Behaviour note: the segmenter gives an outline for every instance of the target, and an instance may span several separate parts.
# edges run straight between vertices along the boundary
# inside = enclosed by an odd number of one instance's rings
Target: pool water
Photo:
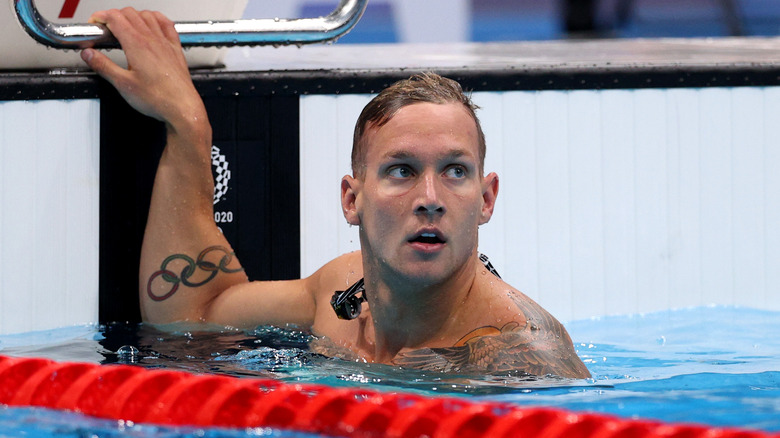
[[[200,327],[177,325],[158,328],[142,325],[77,326],[50,331],[0,336],[0,354],[70,361],[135,364],[139,366],[224,374],[239,377],[270,377],[289,382],[319,383],[334,386],[359,386],[381,391],[402,391],[428,395],[443,395],[610,414],[625,417],[780,431],[780,312],[728,307],[706,307],[638,315],[610,317],[569,322],[566,326],[593,378],[588,380],[534,379],[518,375],[454,375],[406,370],[384,365],[349,362],[316,355],[306,349],[310,336],[299,331],[267,327],[249,331],[222,329],[203,331]],[[309,436],[304,434],[265,429],[237,430],[170,428],[94,419],[71,413],[27,408],[0,408],[0,436],[127,436],[150,437],[215,436]]]

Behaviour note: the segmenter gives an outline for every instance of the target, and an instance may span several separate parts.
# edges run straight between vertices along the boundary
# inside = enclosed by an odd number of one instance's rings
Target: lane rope
[[[450,438],[501,438],[505,437],[568,438],[780,438],[780,434],[748,430],[668,423],[647,420],[623,419],[601,414],[577,413],[551,408],[530,408],[504,403],[471,401],[459,398],[433,397],[400,393],[388,393],[358,388],[337,388],[313,384],[291,384],[269,379],[241,378],[213,375],[200,375],[179,371],[146,369],[139,366],[60,362],[37,358],[17,358],[0,355],[0,404],[11,406],[33,406],[67,410],[101,418],[175,426],[246,428],[266,427],[337,436],[408,438],[417,437]]]

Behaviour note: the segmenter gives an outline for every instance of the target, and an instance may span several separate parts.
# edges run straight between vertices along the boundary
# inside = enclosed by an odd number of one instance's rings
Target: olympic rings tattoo
[[[235,254],[220,246],[212,246],[203,250],[198,256],[196,261],[184,254],[174,254],[169,256],[162,262],[160,270],[153,273],[149,278],[147,285],[147,292],[149,297],[154,301],[163,301],[169,298],[176,293],[180,285],[191,287],[199,287],[209,282],[221,271],[227,273],[233,273],[243,271],[242,267],[235,269],[226,268],[231,262]],[[166,293],[162,295],[156,295],[152,290],[152,284],[159,276],[164,281],[172,284],[171,289]],[[187,264],[182,270],[180,275],[178,275],[167,268],[168,264],[175,260],[184,260]],[[224,254],[217,265],[204,259],[207,255],[215,250]],[[196,273],[198,268],[209,273],[207,277],[201,281],[197,282],[192,282],[188,280]]]

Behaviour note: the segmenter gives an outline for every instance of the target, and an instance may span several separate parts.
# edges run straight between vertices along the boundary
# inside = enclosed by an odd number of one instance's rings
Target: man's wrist
[[[212,133],[212,129],[205,109],[192,111],[166,122],[166,129],[169,137],[177,137],[185,142],[198,144],[205,143],[210,147]]]

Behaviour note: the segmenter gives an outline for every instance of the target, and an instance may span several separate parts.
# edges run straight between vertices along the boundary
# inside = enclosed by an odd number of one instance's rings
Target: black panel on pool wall
[[[213,128],[212,167],[216,188],[214,210],[215,220],[236,252],[251,280],[274,280],[296,278],[300,275],[299,201],[298,96],[222,96],[210,94],[204,98]],[[134,112],[110,87],[101,87],[101,125],[100,322],[141,320],[138,302],[138,263],[156,166],[164,147],[165,133],[163,124]]]
[[[215,221],[231,243],[251,279],[286,279],[299,277],[299,190],[298,99],[294,97],[271,97],[256,96],[247,98],[209,97],[205,99],[214,129],[212,152],[212,168],[215,179]]]

